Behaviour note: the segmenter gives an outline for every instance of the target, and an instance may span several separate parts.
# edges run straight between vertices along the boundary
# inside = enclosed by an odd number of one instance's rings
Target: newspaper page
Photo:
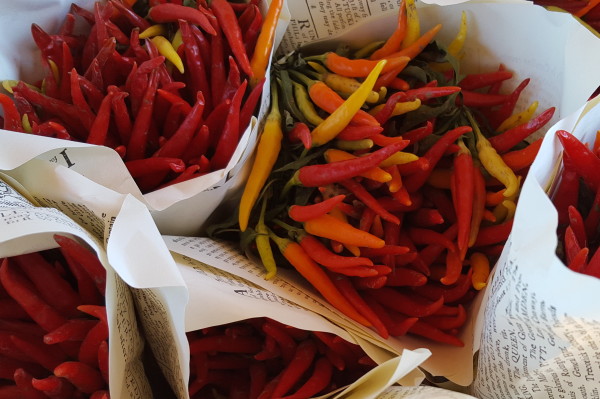
[[[69,235],[83,240],[95,250],[107,271],[106,307],[109,327],[109,357],[110,379],[109,383],[111,396],[127,399],[145,399],[152,396],[140,355],[144,346],[144,340],[139,331],[131,294],[125,283],[108,264],[102,242],[89,233],[78,224],[56,209],[35,207],[8,184],[0,179],[0,257],[9,257],[58,247],[52,238],[55,233]]]
[[[557,240],[557,213],[547,193],[556,174],[562,148],[554,132],[560,128],[571,132],[584,142],[592,143],[600,126],[600,102],[597,98],[583,110],[550,129],[522,191],[511,236],[490,283],[481,320],[480,334],[476,336],[480,346],[476,380],[473,385],[473,393],[479,398],[600,398],[600,315],[595,302],[600,284],[597,278],[573,272],[555,255]]]

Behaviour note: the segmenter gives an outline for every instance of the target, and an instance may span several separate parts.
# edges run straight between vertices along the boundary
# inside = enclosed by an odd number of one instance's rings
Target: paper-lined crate
[[[228,162],[221,160],[211,166],[210,153],[217,152],[218,138],[227,128],[224,124],[229,111],[222,105],[220,113],[214,112],[211,104],[220,105],[231,103],[236,82],[234,70],[242,70],[242,79],[247,68],[228,66],[224,64],[220,71],[234,83],[223,82],[219,85],[216,75],[211,77],[211,67],[219,63],[204,59],[195,65],[197,69],[190,68],[184,56],[186,76],[179,72],[168,60],[155,66],[150,60],[142,62],[147,52],[153,61],[159,59],[155,38],[139,39],[139,45],[133,50],[134,36],[119,31],[119,26],[127,26],[126,33],[136,23],[140,26],[139,31],[153,23],[145,17],[149,6],[141,1],[133,6],[138,13],[137,22],[127,22],[129,3],[85,0],[77,1],[73,7],[70,1],[61,0],[53,2],[24,2],[11,6],[11,11],[3,15],[13,15],[3,23],[2,33],[7,39],[0,49],[0,80],[4,81],[3,96],[20,80],[33,84],[45,76],[44,90],[63,91],[58,97],[65,101],[51,111],[62,118],[72,137],[80,137],[77,141],[55,139],[33,135],[21,135],[2,131],[1,138],[3,151],[0,169],[10,170],[33,158],[56,162],[77,171],[100,184],[122,193],[130,193],[147,205],[162,231],[175,234],[200,234],[206,227],[207,220],[222,203],[230,197],[239,195],[238,191],[248,172],[247,161],[253,150],[264,115],[265,104],[268,100],[270,84],[268,78],[257,92],[252,98],[258,102],[254,110],[250,110],[250,99],[251,88],[248,80],[244,97],[241,89],[239,99],[245,100],[238,105],[242,108],[247,103],[252,116],[248,112],[248,127],[238,129],[240,133],[230,139],[235,145],[223,145],[230,157]],[[151,170],[146,166],[129,170],[123,163],[139,157],[132,154],[141,147],[128,137],[133,132],[142,130],[145,142],[158,144],[160,140],[168,142],[189,115],[188,125],[193,124],[192,110],[205,116],[193,131],[196,145],[189,144],[175,151],[188,150],[188,154],[168,155],[176,147],[182,147],[172,141],[170,150],[160,148],[155,151],[150,144],[146,144],[146,156],[155,155],[162,151],[164,157],[180,159],[151,177],[136,175]],[[66,65],[56,48],[66,41],[73,46],[73,64],[78,65],[77,60],[86,58],[87,49],[95,48],[100,57],[95,59],[86,70],[77,70],[83,92],[74,96],[67,90],[63,90],[65,82],[74,87],[74,83],[70,82],[69,73],[61,70],[61,62]],[[98,115],[105,115],[108,108],[110,121],[108,137],[102,140],[107,145],[125,151],[120,154],[106,147],[82,143],[81,134],[96,130],[103,126],[100,122],[95,126],[91,120]],[[54,43],[43,53],[44,57],[53,58],[54,64],[44,61],[34,40],[39,43],[58,33],[65,22],[73,22],[75,28],[73,35],[64,35],[72,41],[63,40]],[[94,48],[94,40],[88,40],[91,25],[95,25],[96,19],[104,22],[109,32],[121,32],[111,34],[119,39],[106,40],[104,46],[99,43]],[[192,24],[181,24],[188,27],[190,40],[210,46],[209,39],[211,34],[202,31]],[[266,14],[267,2],[261,2],[260,8],[253,4],[246,8],[255,14],[252,21],[260,21],[261,12]],[[192,91],[200,84],[208,85],[215,80],[214,102],[211,86],[203,93],[204,99],[200,100]],[[188,174],[194,172],[197,177],[164,187],[165,181],[172,181],[171,172],[175,178]],[[154,108],[150,116],[137,118],[141,105],[152,102]],[[288,15],[284,9],[279,20],[277,34],[279,38],[285,28]],[[197,154],[193,156],[190,147],[201,148],[210,142],[210,147],[204,158]],[[177,22],[172,22],[169,28],[173,32],[158,32],[170,40],[175,34]],[[36,128],[33,118],[29,118],[22,128],[26,130]],[[64,137],[68,132],[49,131],[43,134]],[[165,96],[155,94],[152,98],[150,88],[156,86]],[[218,96],[226,97],[222,90],[232,92],[226,101],[216,100]],[[157,185],[154,178],[162,174],[168,178]],[[85,41],[84,52],[71,42]],[[137,120],[150,120],[150,127],[143,131],[143,123]],[[102,114],[100,101],[110,97]],[[203,80],[197,77],[201,68],[208,77]],[[103,15],[95,19],[94,14],[95,4],[99,5],[97,15]],[[177,96],[187,97],[189,91],[191,100],[181,101]],[[132,141],[126,145],[115,146],[118,141]],[[49,72],[53,67],[57,78],[50,78]],[[112,58],[102,57],[101,51],[109,55],[112,48]],[[140,95],[150,93],[147,100],[141,101]],[[179,102],[174,111],[169,101]],[[109,78],[117,84],[108,89]],[[158,83],[154,84],[150,76],[158,76]],[[131,74],[122,82],[128,67]],[[199,55],[209,57],[210,49]],[[181,133],[178,137],[186,139],[190,135]],[[140,55],[134,68],[131,61]],[[107,17],[106,9],[116,11]],[[37,126],[45,126],[47,130],[51,125],[45,125],[40,121]],[[38,97],[34,88],[29,94]],[[129,110],[128,116],[122,112],[124,108]],[[230,65],[235,64],[234,58],[230,57]],[[210,123],[211,128],[202,130],[201,125],[208,127]],[[65,19],[68,12],[73,20]],[[44,33],[31,25],[34,24],[42,29]],[[88,121],[81,126],[79,119]],[[131,159],[127,153],[127,145],[130,149]],[[225,41],[225,36],[220,36],[220,41]],[[46,98],[38,99],[47,104]],[[124,54],[130,54],[130,62]],[[101,89],[91,87],[100,84]],[[196,8],[191,12],[201,13]],[[138,69],[145,62],[149,64]],[[97,29],[91,28],[94,35]],[[77,105],[70,104],[79,101]]]
[[[501,63],[514,74],[511,82],[506,82],[504,88],[508,93],[519,82],[527,78],[531,79],[526,91],[522,92],[516,111],[537,100],[541,110],[556,106],[556,113],[547,127],[579,108],[585,102],[598,86],[599,76],[587,68],[595,62],[595,56],[587,52],[573,51],[582,47],[595,49],[600,45],[593,35],[570,16],[552,13],[526,2],[469,2],[450,6],[420,6],[418,10],[423,32],[438,23],[444,25],[435,39],[447,46],[456,34],[463,10],[468,20],[467,39],[463,49],[464,55],[461,60],[461,73],[475,73],[496,70]],[[485,294],[479,294],[469,306],[467,322],[458,337],[465,343],[465,348],[452,348],[409,336],[386,340],[379,339],[369,331],[353,325],[352,328],[364,334],[394,355],[398,355],[403,349],[426,348],[432,351],[432,356],[423,363],[422,368],[435,377],[439,376],[463,386],[468,386],[473,380],[473,358],[478,342],[473,336],[475,327],[479,328],[481,320],[476,317],[480,303]],[[393,14],[356,23],[350,30],[323,41],[305,43],[304,51],[308,54],[318,54],[334,49],[341,43],[349,45],[353,49],[358,49],[375,40],[387,38],[395,26],[397,16]],[[328,12],[293,2],[290,6],[293,15],[317,14]],[[219,259],[205,253],[207,264],[224,268],[234,274],[238,273]],[[555,37],[551,50],[546,46],[548,37]],[[238,272],[245,274],[247,270]]]

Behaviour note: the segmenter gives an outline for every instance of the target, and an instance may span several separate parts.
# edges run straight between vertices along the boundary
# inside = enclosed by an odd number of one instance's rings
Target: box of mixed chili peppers
[[[79,397],[102,398],[149,398],[156,389],[157,380],[166,383],[160,371],[158,357],[148,349],[147,340],[156,335],[143,332],[151,321],[140,304],[140,295],[132,290],[130,283],[146,288],[130,276],[134,265],[148,268],[140,254],[153,253],[153,258],[161,262],[161,269],[167,270],[165,260],[171,259],[165,249],[161,260],[160,250],[145,247],[154,244],[145,237],[153,230],[158,233],[146,208],[132,197],[126,197],[111,215],[114,245],[109,239],[107,251],[105,240],[55,208],[39,206],[23,186],[4,175],[0,181],[0,304],[0,398],[71,398]],[[145,236],[130,227],[132,221],[145,230]],[[132,232],[140,249],[132,249]],[[80,214],[81,220],[91,221],[90,215]],[[127,257],[122,254],[124,244],[127,248]],[[163,284],[173,280],[165,279],[163,271]],[[73,179],[80,175],[72,171]],[[126,214],[124,222],[120,216]]]
[[[265,288],[284,271],[294,270],[331,305],[392,354],[399,355],[403,349],[427,348],[433,353],[421,367],[433,377],[443,377],[464,387],[473,383],[473,359],[487,328],[479,312],[489,274],[503,253],[513,225],[523,183],[550,126],[583,106],[600,83],[600,76],[591,69],[599,53],[577,49],[597,49],[600,43],[595,36],[569,15],[549,12],[529,2],[467,2],[450,6],[421,5],[406,0],[394,14],[347,23],[348,32],[336,31],[327,7],[317,11],[296,2],[289,4],[293,16],[313,16],[314,33],[329,40],[303,42],[300,36],[282,42],[293,46],[281,50],[284,55],[273,66],[273,73],[280,86],[272,88],[270,113],[259,145],[257,158],[270,162],[255,163],[240,203],[239,213],[209,230],[212,239],[237,241],[244,252],[261,261]],[[195,258],[244,276],[246,271],[233,256],[216,256],[205,250]],[[504,352],[481,364],[489,368],[499,367],[497,358],[506,356]],[[295,43],[305,46],[292,52]]]
[[[6,40],[0,49],[0,77],[3,87],[0,97],[4,116],[0,128],[24,134],[1,132],[2,169],[9,170],[35,157],[59,163],[121,193],[131,193],[148,206],[162,231],[174,234],[199,234],[205,227],[206,221],[224,199],[236,195],[247,173],[246,162],[255,144],[258,127],[263,117],[269,86],[267,71],[272,47],[285,29],[285,10],[267,15],[265,3],[235,4],[225,1],[173,3],[158,1],[103,1],[83,0],[76,2],[62,0],[55,2],[21,2],[11,5],[10,20],[1,29]],[[19,29],[14,29],[14,20],[19,21]]]

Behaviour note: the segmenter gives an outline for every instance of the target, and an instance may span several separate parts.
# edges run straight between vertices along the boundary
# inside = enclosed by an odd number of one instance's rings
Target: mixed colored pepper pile
[[[190,345],[192,375],[189,388],[191,398],[222,397],[246,399],[269,398],[303,399],[330,392],[353,382],[376,365],[358,345],[350,343],[330,333],[302,330],[282,324],[274,320],[266,318],[255,318],[220,326],[216,326],[188,333]]]
[[[108,338],[109,334],[105,304],[106,271],[93,252],[76,241],[65,236],[56,235],[55,240],[60,249],[39,252],[2,259],[0,269],[0,398],[15,399],[79,398],[108,399]]]
[[[591,148],[565,130],[558,130],[556,134],[563,148],[562,161],[562,168],[557,186],[552,194],[552,200],[558,212],[558,230],[559,244],[557,248],[557,254],[570,269],[577,272],[600,278],[600,252],[598,248],[600,241],[600,178],[598,172],[600,165],[600,131]]]
[[[526,78],[512,90],[506,87],[513,75],[503,64],[495,71],[464,75],[458,62],[468,30],[464,12],[456,38],[447,47],[433,39],[442,27],[438,24],[422,34],[414,1],[404,0],[401,6],[395,31],[388,39],[356,50],[344,45],[319,55],[289,54],[274,65],[271,109],[258,144],[256,158],[240,203],[237,221],[227,221],[210,231],[216,237],[240,240],[243,250],[256,253],[263,262],[267,279],[275,277],[277,267],[294,267],[331,305],[356,322],[376,330],[382,338],[413,334],[450,345],[463,346],[458,334],[467,317],[466,308],[477,291],[485,286],[490,266],[497,259],[510,232],[521,183],[542,142],[531,137],[552,119],[554,107],[536,115],[537,101],[521,112],[515,112],[516,102],[530,81]]]
[[[143,193],[148,192],[226,167],[243,133],[248,126],[262,92],[265,71],[270,58],[273,37],[282,1],[276,2],[264,21],[256,2],[239,4],[221,0],[203,1],[185,6],[175,2],[110,0],[96,3],[92,12],[73,4],[58,33],[50,34],[34,23],[31,28],[33,38],[41,53],[45,74],[42,80],[33,84],[21,81],[4,81],[3,86],[13,97],[0,93],[0,104],[4,110],[4,118],[0,123],[3,129],[108,146],[118,152]],[[74,27],[82,21],[87,27],[87,33],[79,34]]]

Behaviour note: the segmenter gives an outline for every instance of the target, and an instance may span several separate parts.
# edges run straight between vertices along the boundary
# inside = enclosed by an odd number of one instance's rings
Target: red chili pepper
[[[93,320],[83,319],[71,319],[64,324],[44,335],[43,340],[45,344],[50,345],[67,341],[80,341],[84,339],[88,332],[97,322]]]
[[[417,210],[409,215],[409,219],[411,224],[417,227],[431,227],[437,225],[443,224],[445,221],[439,210],[430,208],[422,208]]]
[[[158,76],[156,71],[152,71],[149,78],[148,85],[145,90],[139,110],[136,115],[127,149],[126,159],[129,161],[145,158],[148,147],[148,135],[150,128],[152,115],[154,107],[154,100],[158,83]]]
[[[374,298],[367,294],[363,296],[365,301],[378,316],[383,323],[391,336],[405,336],[409,328],[419,319],[416,317],[408,317],[383,306]]]
[[[580,251],[582,247],[579,243],[575,234],[571,226],[570,225],[565,229],[564,236],[565,263],[570,264],[575,257]]]
[[[63,254],[79,264],[93,280],[100,293],[104,295],[106,284],[106,271],[104,267],[98,259],[95,253],[85,247],[74,240],[65,236],[55,234],[54,239],[60,247]]]
[[[588,238],[586,234],[583,217],[579,212],[576,207],[572,205],[568,207],[569,224],[572,229],[576,239],[580,247],[588,247]]]
[[[434,341],[443,343],[459,347],[463,347],[464,343],[458,338],[453,335],[448,334],[433,326],[419,319],[409,330],[409,332],[418,335],[425,337]]]
[[[239,128],[241,103],[247,86],[247,80],[244,81],[237,90],[232,100],[223,129],[220,136],[214,153],[211,159],[211,165],[214,170],[225,168],[232,156],[239,141]]]
[[[594,197],[590,210],[585,219],[584,223],[586,235],[591,240],[596,235],[597,229],[600,223],[600,191],[597,191]],[[556,196],[552,199],[556,207]],[[560,186],[561,186],[567,183],[562,180]],[[575,199],[575,203],[577,202]]]
[[[299,381],[302,376],[310,367],[317,352],[316,346],[313,340],[305,340],[300,343],[297,348],[294,357],[282,372],[278,383],[272,393],[272,397],[282,397]]]
[[[101,319],[95,326],[90,329],[80,346],[78,356],[78,360],[91,366],[94,367],[98,364],[98,351],[101,343],[107,339],[109,332],[107,323]]]
[[[81,301],[78,295],[55,267],[46,261],[43,256],[38,253],[31,253],[18,256],[11,258],[20,268],[34,285],[40,297],[50,305],[67,317],[73,317],[77,315],[76,307]]]
[[[284,328],[278,324],[272,321],[268,320],[262,325],[262,331],[268,336],[272,337],[276,343],[281,352],[281,356],[285,364],[289,364],[289,363],[293,358],[297,348],[297,345],[293,338],[286,332]]]
[[[78,389],[84,393],[90,394],[105,387],[105,383],[99,371],[91,367],[84,363],[73,361],[67,361],[57,366],[54,370],[54,374],[55,376],[64,378],[74,385]]]
[[[250,62],[244,45],[242,33],[239,26],[237,18],[233,9],[228,1],[224,0],[213,0],[211,3],[211,9],[214,13],[226,37],[232,52],[236,58],[240,66],[241,70],[245,72],[249,77],[253,77],[253,72],[250,66]]]
[[[562,170],[560,176],[560,183],[553,195],[552,201],[558,213],[558,218],[559,228],[563,228],[569,223],[568,212],[568,207],[572,205],[576,206],[578,202],[580,186],[580,181],[578,173],[575,167],[574,163],[571,159],[570,153],[565,151],[563,154]],[[596,190],[596,197],[595,202],[600,204],[600,191]],[[594,234],[589,229],[585,229],[590,237]],[[583,164],[579,167],[582,168]],[[589,224],[592,222],[586,222]]]
[[[395,287],[409,286],[411,287],[422,286],[428,283],[427,277],[423,274],[417,271],[403,267],[399,267],[394,269],[392,273],[388,275],[386,286]]]
[[[240,135],[246,130],[249,125],[259,100],[262,94],[262,90],[266,79],[263,78],[254,86],[242,105],[242,108],[240,112]]]
[[[345,195],[338,195],[325,200],[318,203],[303,206],[297,205],[292,205],[288,211],[288,215],[294,220],[299,222],[303,222],[309,220],[313,218],[318,217],[327,213],[337,206],[337,205],[345,199]]]
[[[576,272],[582,273],[587,266],[587,259],[589,252],[589,248],[585,247],[580,250],[572,259],[567,265],[570,269]]]
[[[129,143],[132,129],[132,124],[128,109],[126,104],[125,99],[129,94],[120,90],[114,86],[109,86],[108,90],[113,92],[113,96],[111,104],[111,108],[118,134],[122,143]]]
[[[489,138],[490,143],[498,153],[503,153],[509,150],[517,144],[524,140],[532,134],[537,131],[550,121],[555,112],[555,108],[551,107],[540,114],[531,120],[525,123],[508,130],[498,135]],[[561,137],[559,132],[556,133],[559,137]]]
[[[290,142],[294,143],[298,142],[302,142],[302,143],[306,149],[310,149],[312,144],[312,138],[311,133],[309,127],[305,123],[301,122],[296,122],[293,127],[288,133],[288,137]]]
[[[504,103],[509,100],[510,96],[509,95],[499,94],[481,93],[473,91],[465,90],[461,90],[462,96],[462,103],[464,106],[476,108],[484,108],[496,106],[500,105]]]
[[[194,93],[201,91],[205,100],[205,109],[212,109],[213,100],[216,102],[218,99],[212,99],[211,96],[210,85],[207,74],[207,66],[210,65],[204,63],[199,44],[194,35],[190,26],[187,22],[180,20],[179,25],[182,37],[182,44],[185,54],[185,61],[191,82],[191,92]]]
[[[582,268],[581,272],[588,275],[600,278],[600,250],[596,249],[594,253],[586,266]]]
[[[413,193],[419,189],[426,181],[434,167],[439,161],[448,147],[461,136],[472,131],[471,126],[461,126],[447,132],[428,150],[422,158],[428,159],[429,164],[428,168],[421,172],[413,174],[404,179],[404,184],[409,193]]]
[[[285,396],[283,399],[300,399],[312,397],[325,389],[330,384],[333,373],[333,366],[331,361],[326,357],[319,357],[316,361],[311,375],[293,394]]]
[[[106,141],[109,127],[111,112],[111,105],[114,94],[109,92],[102,101],[100,108],[92,125],[87,140],[87,144],[104,145]]]
[[[444,298],[441,297],[434,301],[429,301],[424,298],[409,294],[393,288],[384,287],[366,291],[380,303],[385,306],[411,317],[424,317],[434,313],[444,304]]]
[[[383,131],[383,127],[379,126],[361,125],[354,125],[350,124],[345,127],[336,137],[336,139],[343,140],[359,140],[368,138],[372,138],[373,136],[377,135]]]
[[[493,225],[480,228],[480,230],[476,240],[473,246],[476,247],[489,245],[498,243],[503,242],[507,240],[511,230],[514,219],[512,219],[497,225]]]
[[[512,72],[504,70],[499,70],[497,71],[480,73],[474,74],[476,73],[469,74],[462,79],[458,84],[462,89],[469,90],[474,90],[483,88],[508,79],[512,78],[513,74]]]
[[[211,79],[211,94],[215,104],[214,103],[215,108],[218,105],[217,100],[223,98],[223,92],[226,82],[225,51],[225,45],[222,31],[218,24],[215,23],[216,35],[212,36],[210,44],[211,54],[210,81]]]
[[[298,182],[307,187],[317,187],[337,182],[354,177],[371,169],[396,152],[401,150],[408,145],[408,141],[404,141],[384,147],[366,156],[327,164],[311,165],[300,168],[295,174],[292,180]]]
[[[148,12],[148,17],[157,23],[176,22],[180,19],[197,25],[212,36],[216,35],[215,31],[206,15],[197,9],[172,3],[165,3],[152,6]]]
[[[596,173],[597,167],[600,167],[600,159],[590,150],[574,136],[568,132],[563,130],[558,130],[556,133],[575,171],[593,191],[597,191],[600,187],[600,174]]]
[[[454,158],[451,189],[453,194],[454,206],[456,213],[458,226],[457,243],[457,247],[462,259],[464,259],[468,246],[472,217],[475,185],[474,180],[474,166],[472,157],[470,152],[464,144],[459,143],[460,149],[458,153]]]
[[[75,390],[74,386],[64,379],[51,375],[42,379],[32,378],[31,382],[31,386],[37,390],[44,393],[46,396],[55,399],[72,397]]]
[[[434,123],[431,121],[427,121],[425,126],[419,127],[407,132],[401,135],[403,138],[410,141],[412,144],[416,143],[433,133]]]
[[[0,281],[11,297],[20,304],[20,305],[35,322],[48,332],[53,330],[66,322],[66,319],[39,297],[31,285],[21,273],[5,258],[0,267]]]
[[[400,225],[400,220],[396,216],[392,214],[383,207],[361,184],[356,181],[352,179],[347,179],[337,182],[351,192],[356,198],[363,202],[366,206],[370,208],[378,215],[383,219],[395,224]]]
[[[529,83],[531,79],[527,78],[520,83],[513,91],[509,96],[508,100],[497,109],[487,113],[485,113],[491,127],[497,129],[501,124],[505,120],[513,114],[516,105],[521,93],[526,87]]]

